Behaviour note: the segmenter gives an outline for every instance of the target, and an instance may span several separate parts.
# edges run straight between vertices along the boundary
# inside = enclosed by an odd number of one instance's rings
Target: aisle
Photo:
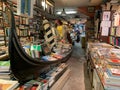
[[[86,73],[86,69],[85,71],[86,68],[84,68],[86,62],[85,55],[85,51],[81,48],[81,44],[79,43],[75,43],[75,45],[73,49],[73,52],[71,57],[67,63],[68,63],[69,67],[71,70],[71,75],[69,79],[64,86],[62,90],[91,90],[90,86],[89,79]]]

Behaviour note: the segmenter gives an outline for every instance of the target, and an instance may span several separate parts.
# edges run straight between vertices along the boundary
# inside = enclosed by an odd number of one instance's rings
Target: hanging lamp
[[[66,13],[64,7],[62,13],[61,11],[61,16],[66,16]]]

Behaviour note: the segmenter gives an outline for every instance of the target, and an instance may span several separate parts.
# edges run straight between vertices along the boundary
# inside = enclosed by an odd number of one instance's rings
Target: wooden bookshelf
[[[2,52],[3,51],[4,52],[5,50],[5,54],[1,55],[0,56],[0,60],[8,60],[9,59],[8,56],[9,58],[8,53],[8,49],[7,51],[8,43],[8,39],[9,31],[9,27],[8,23],[10,23],[6,20],[8,20],[7,16],[8,17],[5,13],[6,13],[5,6],[3,2],[3,0],[0,0],[0,43],[1,41],[0,46],[0,51]]]

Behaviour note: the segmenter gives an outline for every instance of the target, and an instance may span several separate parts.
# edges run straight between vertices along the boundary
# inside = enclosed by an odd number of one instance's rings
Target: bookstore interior
[[[72,37],[73,33],[77,36],[76,32],[74,32],[74,28],[77,27],[76,29],[77,31],[78,26],[72,26],[77,23],[75,22],[80,23],[81,18],[78,20],[79,16],[75,17],[77,21],[72,20],[68,20],[68,18],[65,18],[65,9],[63,9],[63,13],[59,15],[55,13],[56,1],[54,0],[0,0],[0,90],[61,90],[65,83],[70,77],[70,68],[67,67],[70,66],[66,63],[71,56],[73,50],[74,42],[75,41]],[[79,29],[81,26],[83,30],[79,33],[85,33],[80,39],[81,39],[82,48],[84,48],[86,54],[87,66],[87,70],[92,88],[92,90],[120,90],[120,0],[101,0],[101,4],[97,6],[81,7],[77,8],[79,12],[86,14],[86,20],[79,25]],[[90,0],[93,1],[98,1],[96,0]],[[66,30],[64,32],[63,28]]]

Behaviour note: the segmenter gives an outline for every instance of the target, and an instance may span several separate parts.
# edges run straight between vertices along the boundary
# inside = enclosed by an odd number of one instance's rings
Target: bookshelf
[[[9,25],[7,24],[10,23],[6,20],[8,19],[6,15],[5,16],[6,9],[5,11],[5,6],[3,2],[3,0],[0,0],[0,60],[7,60],[8,58],[8,49],[7,51],[8,47],[8,38],[9,32],[8,34],[9,29]]]
[[[110,44],[114,45],[119,47],[120,45],[120,22],[119,24],[120,16],[120,7],[118,7],[118,9],[113,13],[112,18],[112,22],[110,36],[109,41],[110,39]]]
[[[112,45],[117,46],[119,47],[120,45],[120,41],[119,43],[120,39],[120,34],[119,33],[120,27],[119,23],[120,17],[120,13],[119,15],[120,9],[120,5],[118,3],[114,3],[114,4],[110,2],[108,2],[107,1],[106,6],[102,7],[101,21],[99,22],[101,22],[99,30],[100,30],[100,38],[99,36],[98,38],[100,41],[108,43]],[[99,32],[97,33],[98,35],[99,33]]]

